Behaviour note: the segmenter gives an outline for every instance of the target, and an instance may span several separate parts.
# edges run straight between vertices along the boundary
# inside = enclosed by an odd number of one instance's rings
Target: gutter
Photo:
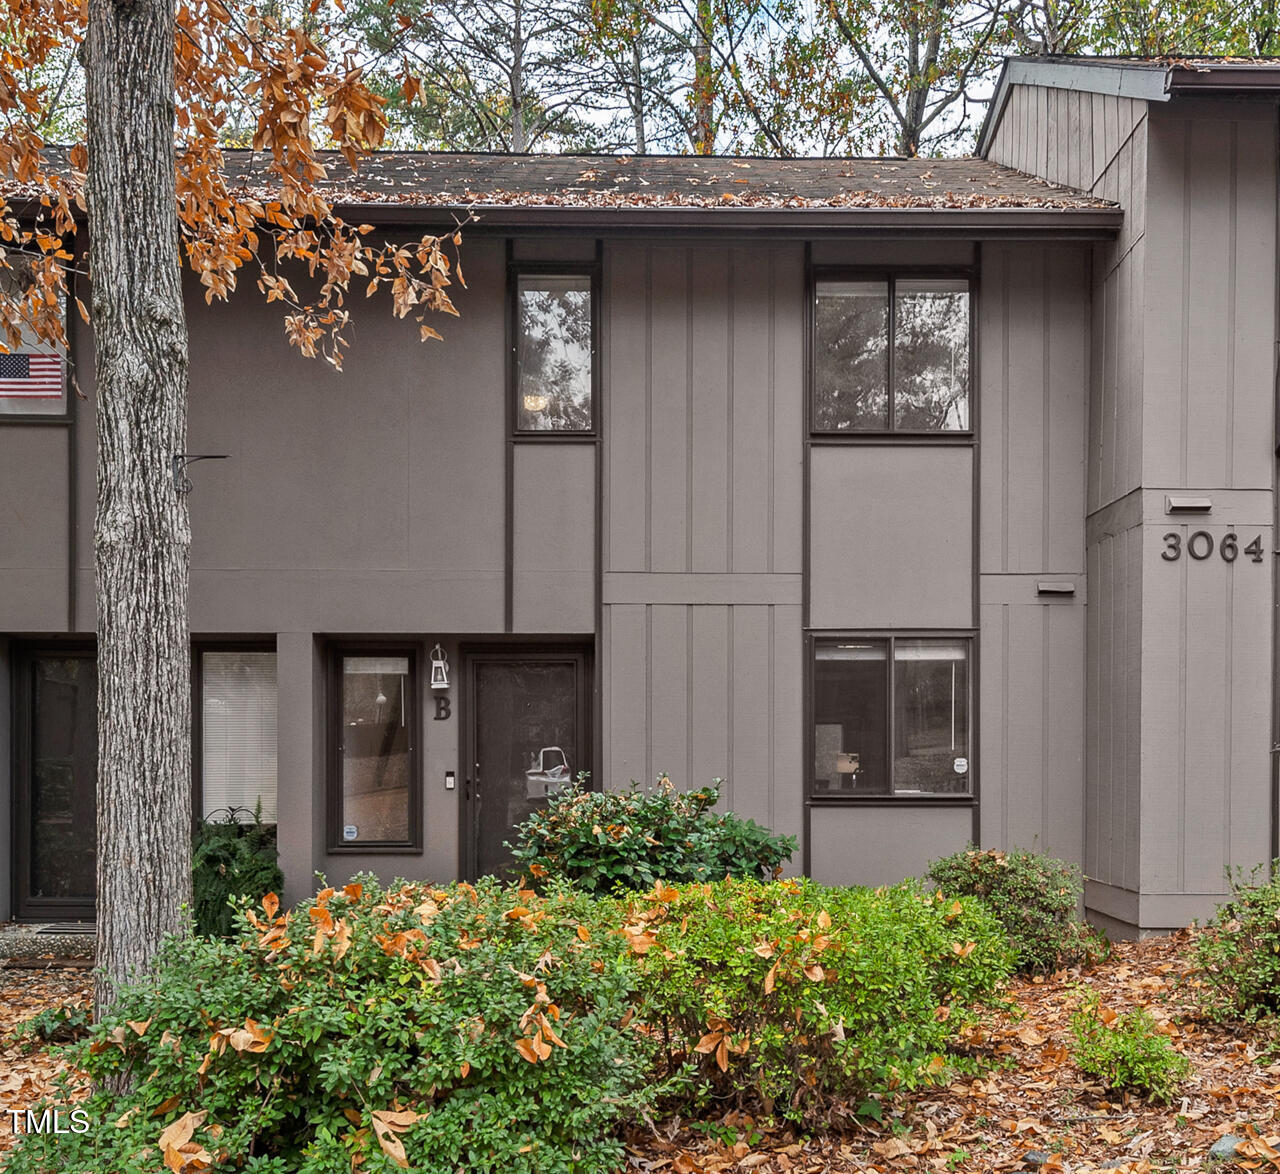
[[[517,230],[544,233],[579,233],[590,230],[603,235],[695,235],[701,238],[754,236],[815,238],[861,236],[955,239],[1107,240],[1116,237],[1123,222],[1123,211],[1116,207],[1031,208],[827,207],[787,208],[691,208],[569,207],[552,205],[426,206],[379,204],[335,204],[334,211],[349,221],[390,228],[448,227],[469,214],[475,218],[466,233]]]

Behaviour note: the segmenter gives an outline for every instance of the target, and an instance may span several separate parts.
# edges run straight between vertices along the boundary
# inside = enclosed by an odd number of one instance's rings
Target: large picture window
[[[590,433],[594,428],[594,365],[593,280],[589,273],[571,274],[521,273],[515,277],[515,425],[517,432]]]
[[[421,848],[421,800],[416,651],[410,647],[335,649],[331,671],[330,846],[333,850],[414,849]]]
[[[811,795],[816,798],[964,796],[971,794],[970,745],[970,639],[966,637],[848,637],[821,638],[815,641],[812,686],[813,710]]]
[[[963,276],[888,275],[845,280],[819,279],[814,286],[814,316],[812,414],[814,432],[835,434],[869,432],[946,433],[970,430],[970,281]]]
[[[256,810],[264,823],[277,823],[277,702],[276,653],[268,649],[203,648],[198,651],[198,689],[200,814],[206,818],[251,821]]]

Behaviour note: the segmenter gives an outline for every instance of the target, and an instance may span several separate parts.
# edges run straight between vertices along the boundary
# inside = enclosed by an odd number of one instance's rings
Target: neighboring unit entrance
[[[511,856],[504,842],[513,840],[513,829],[533,812],[545,806],[549,795],[591,767],[590,718],[591,673],[589,649],[464,650],[463,667],[465,686],[465,797],[463,819],[463,856],[465,875],[503,874],[510,870]]]
[[[17,658],[15,709],[15,913],[20,919],[92,919],[95,899],[97,723],[97,675],[95,654],[89,649],[44,649],[23,651]]]

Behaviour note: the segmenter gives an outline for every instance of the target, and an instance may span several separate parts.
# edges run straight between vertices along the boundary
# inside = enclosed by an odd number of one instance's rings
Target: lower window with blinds
[[[972,794],[970,723],[970,667],[972,640],[968,635],[898,634],[865,636],[854,634],[814,638],[810,688],[812,711],[810,797],[820,799],[967,797]]]
[[[264,823],[273,824],[277,822],[277,653],[268,649],[208,649],[199,650],[197,660],[200,772],[200,814],[207,819],[251,822],[258,810]]]

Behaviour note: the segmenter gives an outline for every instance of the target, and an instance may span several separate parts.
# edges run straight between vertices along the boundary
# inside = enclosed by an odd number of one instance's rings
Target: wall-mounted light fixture
[[[449,684],[447,655],[437,642],[431,651],[431,665],[430,688],[435,689],[449,689]]]

